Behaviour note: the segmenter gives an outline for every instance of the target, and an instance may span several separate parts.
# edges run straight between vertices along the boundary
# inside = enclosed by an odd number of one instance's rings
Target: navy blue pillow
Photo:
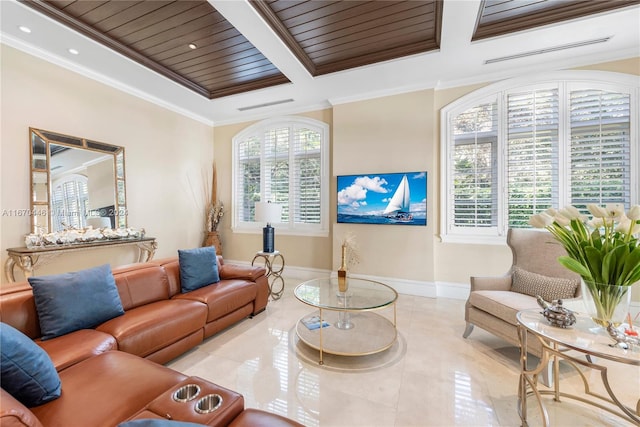
[[[119,294],[109,264],[81,271],[48,276],[32,277],[27,278],[32,287],[42,335],[41,339],[46,340],[81,329],[90,329],[124,313]]]
[[[134,420],[125,422],[119,424],[118,427],[200,427],[206,425],[188,422],[172,420],[162,419],[138,419]]]
[[[1,376],[0,381],[4,389],[24,405],[28,407],[38,406],[61,396],[61,382],[58,374],[48,354],[31,339],[10,325],[0,322],[0,364]]]
[[[210,284],[220,281],[216,256],[215,247],[211,246],[185,250],[178,250],[181,286],[181,292],[186,293]]]

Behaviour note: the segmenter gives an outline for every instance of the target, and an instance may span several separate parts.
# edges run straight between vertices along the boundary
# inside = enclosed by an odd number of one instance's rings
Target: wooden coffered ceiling
[[[219,98],[288,83],[289,79],[207,0],[145,0],[22,0],[21,2],[121,54],[209,99]],[[249,4],[312,77],[438,50],[441,44],[443,7],[449,0],[384,0],[370,1],[348,0],[339,1],[319,0],[249,0]],[[640,0],[603,1],[599,0],[483,0],[480,5],[472,40],[484,39],[640,3]]]
[[[315,76],[437,49],[439,46],[442,17],[442,2],[434,0],[410,1],[326,1],[256,0],[251,3],[310,73]]]
[[[479,11],[477,24],[472,40],[477,40],[506,34],[527,29],[608,11],[640,3],[639,0],[505,0],[483,0]]]

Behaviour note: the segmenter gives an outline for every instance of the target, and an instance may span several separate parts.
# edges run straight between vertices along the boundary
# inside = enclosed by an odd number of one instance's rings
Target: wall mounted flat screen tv
[[[402,173],[346,175],[337,177],[337,223],[346,223],[389,224],[408,225],[427,225],[426,209],[427,193],[427,172],[404,172]]]

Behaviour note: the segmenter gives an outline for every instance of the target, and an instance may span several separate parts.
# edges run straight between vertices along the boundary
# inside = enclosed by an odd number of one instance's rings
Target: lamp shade
[[[281,221],[282,205],[277,204],[268,202],[256,202],[255,207],[255,221],[269,224],[282,222]]]

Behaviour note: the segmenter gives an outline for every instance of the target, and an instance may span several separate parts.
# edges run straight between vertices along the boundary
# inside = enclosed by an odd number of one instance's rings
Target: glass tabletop
[[[364,279],[352,278],[348,278],[348,289],[346,293],[340,293],[338,289],[338,279],[326,277],[307,281],[302,283],[295,288],[294,293],[297,299],[314,307],[338,310],[345,310],[345,298],[349,298],[348,307],[349,311],[370,310],[385,307],[394,303],[397,299],[398,295],[396,291],[388,285],[378,282]]]
[[[561,328],[553,326],[544,318],[539,309],[531,310],[524,310],[517,313],[517,321],[528,330],[533,333],[563,346],[583,353],[610,360],[640,366],[640,350],[635,346],[627,350],[617,347],[610,347],[614,342],[605,329],[595,324],[587,315],[576,315],[576,324],[569,328]]]

